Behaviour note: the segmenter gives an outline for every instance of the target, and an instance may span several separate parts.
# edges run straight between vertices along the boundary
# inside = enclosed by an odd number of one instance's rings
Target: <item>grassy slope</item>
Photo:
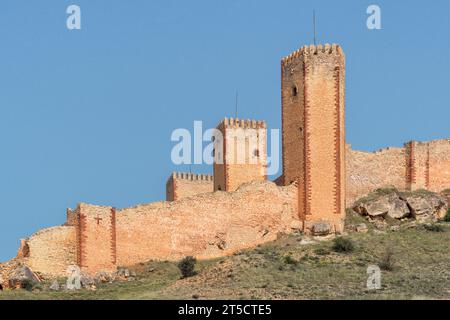
[[[28,292],[21,290],[0,292],[0,299],[190,299],[195,295],[203,299],[412,299],[416,298],[437,299],[450,299],[450,229],[447,223],[445,232],[433,232],[418,228],[411,229],[403,228],[399,231],[380,234],[372,230],[367,234],[352,234],[348,236],[355,241],[357,248],[353,253],[345,254],[331,252],[332,241],[324,241],[317,244],[300,245],[302,235],[290,235],[268,244],[219,260],[201,262],[198,266],[198,275],[188,279],[180,280],[176,263],[166,262],[151,262],[134,267],[138,273],[138,280],[131,282],[121,282],[103,285],[95,292],[84,290],[76,293],[60,292],[51,292],[47,289],[37,292]],[[367,291],[366,286],[366,270],[368,265],[378,263],[389,245],[394,251],[395,267],[393,271],[383,271],[382,276],[383,289],[378,291]]]

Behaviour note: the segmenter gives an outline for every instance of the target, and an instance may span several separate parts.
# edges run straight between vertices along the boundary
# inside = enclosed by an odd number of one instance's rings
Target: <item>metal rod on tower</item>
[[[235,117],[237,120],[238,116],[238,91],[236,91],[235,102]]]
[[[313,10],[313,25],[314,41],[314,45],[316,45],[316,17],[315,10]]]

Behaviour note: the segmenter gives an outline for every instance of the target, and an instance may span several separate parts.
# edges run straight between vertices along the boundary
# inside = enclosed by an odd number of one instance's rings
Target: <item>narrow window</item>
[[[293,88],[292,86],[292,96],[295,97],[298,95],[298,89],[295,85]]]

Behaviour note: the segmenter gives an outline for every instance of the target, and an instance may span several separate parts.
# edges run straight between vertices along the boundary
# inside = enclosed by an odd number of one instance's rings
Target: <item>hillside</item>
[[[333,251],[333,242],[331,238],[311,243],[311,239],[301,234],[281,235],[278,240],[222,259],[198,262],[197,267],[197,275],[187,279],[181,279],[177,264],[172,262],[150,262],[137,265],[132,268],[137,274],[136,280],[103,284],[94,291],[83,290],[76,292],[54,292],[48,289],[50,283],[45,283],[32,292],[23,290],[5,291],[0,292],[0,299],[450,299],[450,227],[449,223],[440,223],[438,228],[427,228],[423,225],[405,224],[397,230],[379,231],[370,226],[368,233],[351,233],[345,237],[352,240],[355,245],[354,252],[338,253]],[[368,264],[380,264],[387,251],[392,251],[394,266],[391,271],[382,271],[382,290],[368,291],[366,287]],[[348,218],[350,224],[365,221],[361,217],[351,214]]]

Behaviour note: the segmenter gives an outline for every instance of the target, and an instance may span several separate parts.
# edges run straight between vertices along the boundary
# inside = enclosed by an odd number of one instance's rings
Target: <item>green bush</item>
[[[346,253],[354,251],[355,246],[354,245],[353,241],[351,239],[342,237],[338,237],[333,240],[333,247],[332,247],[335,252],[344,252]]]
[[[447,211],[447,212],[444,218],[444,221],[449,222],[450,222],[450,207]]]
[[[388,271],[392,271],[394,268],[394,252],[392,248],[391,247],[387,247],[379,263],[379,267],[383,270]]]
[[[28,279],[25,279],[21,281],[21,288],[28,291],[32,291],[34,287],[34,282],[32,280]]]
[[[197,261],[194,257],[190,256],[183,258],[178,264],[178,268],[179,268],[182,275],[182,278],[186,278],[194,276],[196,274],[195,270],[195,266]]]
[[[294,259],[291,255],[285,255],[283,259],[285,264],[294,265],[295,265],[299,262],[298,261]]]

